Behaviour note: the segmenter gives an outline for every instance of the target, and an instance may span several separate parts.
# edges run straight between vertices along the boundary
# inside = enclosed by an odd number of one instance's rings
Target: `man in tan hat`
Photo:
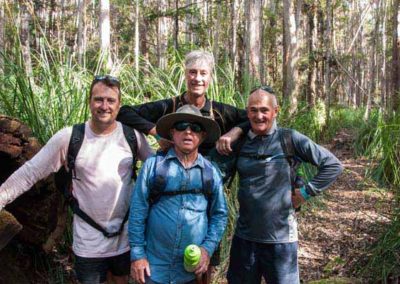
[[[210,258],[223,235],[227,220],[227,207],[223,192],[221,177],[213,165],[198,152],[198,147],[202,142],[213,143],[220,137],[220,130],[218,124],[211,119],[203,116],[197,107],[190,105],[184,105],[175,112],[167,115],[158,120],[156,127],[158,134],[162,137],[173,141],[174,145],[166,154],[160,153],[148,159],[143,166],[136,183],[131,200],[131,210],[129,220],[129,239],[131,247],[131,275],[138,283],[198,283],[202,276],[207,270]],[[194,272],[188,272],[184,269],[183,258],[185,248],[191,244],[199,245],[201,252],[200,262]]]

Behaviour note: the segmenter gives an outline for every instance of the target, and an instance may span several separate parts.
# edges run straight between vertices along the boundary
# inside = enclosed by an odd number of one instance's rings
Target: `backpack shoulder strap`
[[[137,176],[136,171],[137,173],[137,156],[138,148],[136,135],[134,129],[126,125],[122,124],[124,136],[131,150],[132,154],[132,179],[136,180]]]
[[[75,160],[83,142],[85,129],[85,124],[83,123],[81,124],[77,124],[72,127],[72,133],[70,138],[66,156],[66,163],[67,169],[63,166],[55,173],[54,178],[55,183],[57,188],[62,194],[69,203],[73,197],[72,194],[72,180],[73,178],[77,179],[76,175],[75,166]]]
[[[212,117],[212,119],[218,122],[217,120],[217,116],[219,118],[221,122],[220,127],[222,128],[221,131],[223,133],[227,132],[226,129],[224,117],[221,113],[214,105],[214,102],[211,98],[210,102],[211,106],[210,110],[210,114]],[[222,113],[224,109],[222,107],[221,109]]]
[[[158,151],[156,155],[156,159],[154,167],[154,173],[149,185],[149,197],[148,199],[150,206],[157,202],[161,196],[165,189],[167,181],[166,181],[168,170],[168,165],[162,160],[164,159],[166,154],[162,151]]]
[[[233,166],[233,171],[230,177],[229,176],[227,187],[230,188],[231,188],[231,186],[235,177],[237,170],[237,165],[241,150],[246,140],[247,134],[245,134],[240,137],[236,145],[234,150],[235,152],[235,158]]]
[[[292,135],[292,130],[287,128],[278,128],[279,133],[279,137],[282,149],[285,156],[291,166],[294,162],[295,153],[295,149],[293,144]]]
[[[76,158],[81,147],[84,139],[85,131],[85,123],[80,123],[82,124],[77,124],[73,125],[71,137],[69,143],[67,154],[67,165],[68,169],[72,174],[72,178],[75,179],[79,179],[76,175],[75,164]]]
[[[290,178],[292,189],[293,192],[297,186],[301,183],[304,183],[300,176],[297,175],[297,170],[301,163],[300,159],[296,157],[295,153],[295,149],[292,138],[293,132],[293,130],[286,128],[280,128],[278,129],[279,133],[279,137],[282,149],[284,153],[285,157],[289,164],[290,168]]]
[[[213,174],[213,167],[211,163],[209,161],[205,160],[204,161],[204,169],[201,170],[202,178],[202,187],[203,193],[206,197],[208,201],[209,200],[211,196],[214,185]]]

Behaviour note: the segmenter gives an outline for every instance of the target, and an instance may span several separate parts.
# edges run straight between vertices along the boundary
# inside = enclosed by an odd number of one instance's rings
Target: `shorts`
[[[261,278],[265,279],[268,284],[299,284],[299,274],[297,256],[298,242],[288,243],[259,243],[246,240],[234,236],[232,243],[230,254],[230,262],[227,277],[229,284],[257,284],[261,283]]]
[[[98,283],[102,283],[106,282],[107,276],[107,272],[109,271],[115,276],[125,276],[130,274],[130,251],[116,256],[100,258],[90,258],[82,257],[75,255],[75,264],[74,268],[76,276],[78,280],[81,284]]]

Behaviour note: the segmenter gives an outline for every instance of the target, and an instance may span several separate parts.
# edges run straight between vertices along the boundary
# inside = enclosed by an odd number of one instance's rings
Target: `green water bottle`
[[[184,267],[186,271],[190,272],[194,272],[194,271],[196,268],[200,261],[201,255],[201,251],[199,247],[197,245],[191,244],[186,247],[184,251]]]

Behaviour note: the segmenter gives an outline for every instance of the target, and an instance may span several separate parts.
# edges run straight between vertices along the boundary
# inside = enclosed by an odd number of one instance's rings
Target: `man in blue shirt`
[[[238,284],[249,283],[260,283],[263,276],[268,284],[294,284],[299,283],[299,276],[297,256],[298,237],[295,210],[308,199],[320,193],[330,185],[342,171],[342,166],[339,160],[329,151],[295,130],[283,129],[276,126],[276,119],[278,112],[277,99],[270,88],[259,88],[252,92],[248,100],[247,113],[251,125],[251,129],[236,148],[236,154],[226,158],[220,156],[214,157],[221,170],[228,174],[235,167],[239,175],[239,186],[238,197],[240,208],[230,254],[230,262],[228,272],[228,283]],[[309,163],[317,167],[318,172],[306,185],[300,187],[293,182],[293,168],[289,165],[294,162],[283,148],[282,138],[288,131],[291,138],[284,141],[292,144],[295,160]]]
[[[227,218],[227,207],[223,191],[221,178],[218,170],[198,152],[199,145],[203,142],[214,143],[220,135],[220,130],[218,124],[208,117],[203,117],[199,109],[191,105],[184,105],[175,112],[164,116],[156,123],[157,133],[162,137],[173,141],[174,145],[165,155],[159,154],[148,159],[145,163],[138,177],[131,200],[131,210],[129,220],[129,239],[131,247],[131,274],[135,281],[142,283],[195,283],[207,269],[210,258],[219,242],[226,226]],[[185,271],[183,263],[184,248],[192,243],[200,246],[201,252],[200,262],[193,273]]]

